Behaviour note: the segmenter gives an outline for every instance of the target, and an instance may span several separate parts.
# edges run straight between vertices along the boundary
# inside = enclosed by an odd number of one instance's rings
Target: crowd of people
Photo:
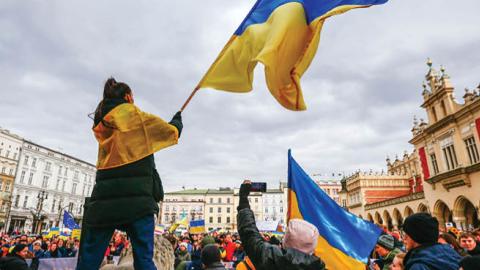
[[[452,269],[475,270],[480,269],[480,228],[470,232],[461,232],[455,228],[439,229],[438,221],[430,215],[425,213],[419,213],[408,217],[400,230],[388,231],[384,226],[382,235],[379,238],[372,256],[370,267],[377,270],[379,269],[384,270],[388,269],[399,270],[408,269],[412,270],[425,269]]]
[[[256,226],[255,219],[248,200],[249,188],[247,184],[240,188],[238,211],[238,232],[214,232],[199,234],[191,234],[187,232],[180,234],[166,232],[163,236],[171,243],[175,257],[174,270],[218,270],[293,269],[317,270],[327,269],[321,257],[315,256],[314,251],[317,245],[319,233],[316,227],[304,220],[294,219],[290,220],[285,233],[276,235],[260,233]],[[480,228],[469,232],[461,232],[455,228],[441,229],[437,219],[426,213],[416,213],[406,218],[400,229],[391,231],[380,225],[382,232],[377,241],[366,266],[366,270],[480,270]],[[47,239],[40,236],[34,237],[23,235],[16,236],[1,235],[0,270],[20,269],[19,270],[35,269],[38,265],[39,260],[50,258],[76,257],[78,253],[80,243],[78,239],[65,239],[59,236]],[[131,243],[123,232],[116,230],[104,255],[104,260],[108,261],[121,255],[123,250],[130,247]],[[31,265],[27,266],[25,259],[32,259]]]
[[[1,234],[0,269],[34,269],[38,266],[38,260],[42,259],[76,257],[78,252],[80,243],[78,239],[69,237],[59,236],[54,236],[50,238],[47,238],[40,235],[36,236],[26,235],[28,234],[16,235]],[[29,268],[25,260],[29,259],[33,261]]]
[[[283,239],[261,234],[256,227],[253,213],[250,209],[247,197],[249,193],[248,187],[242,185],[240,192],[240,199],[238,209],[238,234],[234,233],[197,235],[168,236],[175,250],[176,262],[176,270],[229,269],[326,269],[321,259],[313,255],[318,239],[318,231],[313,225],[305,221],[293,219],[289,223]],[[480,228],[469,232],[462,232],[454,228],[442,229],[436,218],[426,213],[418,213],[407,217],[399,230],[390,231],[384,226],[380,225],[382,232],[369,259],[366,269],[373,270],[480,270]]]

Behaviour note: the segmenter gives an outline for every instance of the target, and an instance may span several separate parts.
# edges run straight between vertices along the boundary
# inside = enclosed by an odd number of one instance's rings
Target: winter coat
[[[40,249],[41,250],[33,251],[33,253],[35,258],[43,258],[44,256],[44,252],[45,254],[44,250]]]
[[[226,270],[225,266],[220,262],[216,262],[212,264],[206,268],[204,269],[207,270]]]
[[[398,254],[402,252],[402,251],[397,248],[396,248],[391,251],[384,257],[382,258],[383,266],[382,270],[389,270],[390,268],[390,266],[393,262],[394,257]]]
[[[177,257],[179,261],[190,261],[191,259],[191,257],[187,250],[186,249],[182,252],[179,248],[176,253]]]
[[[231,262],[233,258],[236,247],[236,244],[232,242],[227,242],[229,243],[224,243],[223,247],[226,253],[226,255],[224,259],[224,261],[229,262]]]
[[[446,244],[434,244],[432,245],[427,245],[418,247],[413,249],[408,252],[404,259],[405,270],[459,270],[459,263],[462,258],[450,245]]]
[[[0,258],[0,269],[3,270],[34,270],[38,269],[38,258],[33,259],[30,267],[29,267],[24,258],[21,257],[17,255],[11,254],[7,255],[7,256]]]
[[[61,250],[57,249],[55,251],[51,251],[49,250],[45,252],[44,253],[43,258],[60,258],[64,257],[63,252],[62,254]]]
[[[234,255],[233,253],[233,258],[234,266],[236,266],[242,261],[245,259],[245,253],[243,249],[241,250],[235,250]]]
[[[282,249],[277,246],[264,241],[256,227],[254,215],[250,208],[245,208],[240,210],[239,211],[237,216],[238,224],[238,229],[246,254],[254,264],[257,270],[320,270],[325,269],[325,265],[318,257],[308,254],[302,252],[292,248]]]
[[[156,168],[153,154],[137,161],[120,166],[108,169],[98,169],[96,175],[96,182],[90,199],[86,206],[84,221],[87,226],[94,227],[113,227],[131,223],[145,216],[150,215],[158,214],[159,209],[158,202],[162,200],[164,195],[162,183]],[[111,100],[105,102],[103,112],[103,117],[116,107],[125,103],[123,100]],[[182,128],[181,115],[177,113],[170,123],[173,127],[177,129],[179,135]]]

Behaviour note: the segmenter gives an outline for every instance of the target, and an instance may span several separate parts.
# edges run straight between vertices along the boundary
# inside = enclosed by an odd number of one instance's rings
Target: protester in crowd
[[[212,244],[215,244],[215,240],[212,236],[208,235],[206,235],[206,236],[202,238],[199,244],[197,249],[192,250],[191,257],[191,261],[187,261],[179,263],[177,267],[175,267],[175,270],[199,270],[203,269],[201,258],[202,250],[205,246]]]
[[[59,250],[56,242],[52,242],[50,245],[49,249],[44,253],[44,258],[59,258],[63,257],[63,255],[60,250]]]
[[[17,244],[7,256],[0,258],[0,270],[34,270],[38,269],[38,258],[33,258],[30,268],[26,262],[25,259],[28,253],[28,246],[24,244]]]
[[[438,242],[438,243],[443,244],[447,244],[451,246],[457,253],[463,257],[467,256],[469,255],[467,251],[461,247],[453,235],[449,233],[442,233],[439,235]]]
[[[179,262],[186,261],[191,261],[191,256],[187,249],[188,248],[188,244],[185,242],[181,242],[175,254]]]
[[[11,246],[7,243],[3,244],[2,243],[0,257],[3,257],[7,255],[9,251],[10,247]]]
[[[125,236],[121,233],[117,233],[116,235],[115,233],[114,240],[112,248],[111,246],[110,254],[114,256],[120,256],[121,254],[121,253],[125,247],[126,241]]]
[[[75,257],[78,250],[75,245],[74,241],[72,240],[68,240],[66,244],[65,255],[67,257]]]
[[[283,249],[264,241],[256,226],[254,214],[250,208],[248,198],[251,186],[251,182],[247,180],[241,185],[239,195],[239,204],[237,208],[238,212],[237,218],[238,222],[238,229],[246,254],[257,268],[262,269],[324,269],[326,265],[317,257],[312,255],[318,240],[318,231],[315,226],[303,220],[295,219],[290,220],[283,242]]]
[[[67,252],[65,244],[65,241],[63,239],[59,239],[57,242],[57,248],[59,251],[62,257],[67,257]]]
[[[220,235],[219,237],[215,239],[215,244],[218,246],[220,254],[222,260],[225,260],[226,256],[227,255],[226,250],[224,246],[224,235]]]
[[[32,251],[35,258],[43,258],[44,256],[44,251],[41,247],[41,241],[37,240],[34,242],[33,243],[33,249]]]
[[[228,262],[232,262],[233,260],[233,258],[236,247],[235,243],[232,240],[232,235],[229,233],[227,233],[224,238],[223,248],[224,248],[226,254],[224,260],[224,261]]]
[[[404,260],[405,270],[424,270],[428,269],[433,270],[458,270],[461,257],[455,250],[448,245],[437,244],[439,231],[438,227],[439,225],[437,219],[426,213],[416,213],[406,218],[403,225],[403,229],[405,233],[404,242],[408,252]]]
[[[235,249],[232,260],[234,268],[235,267],[240,263],[240,262],[244,260],[245,256],[245,253],[243,248],[242,243],[240,240],[236,240],[235,243]]]
[[[404,253],[400,253],[395,256],[391,265],[390,266],[389,270],[404,270],[404,266],[403,262],[406,254]]]
[[[467,251],[469,255],[474,256],[480,256],[480,246],[475,240],[475,238],[473,234],[469,233],[462,233],[459,239],[460,245],[463,248]]]
[[[155,168],[154,152],[176,143],[183,127],[181,116],[181,112],[176,113],[171,122],[167,123],[158,117],[141,111],[134,104],[133,93],[128,85],[111,78],[105,83],[102,101],[98,105],[95,113],[93,131],[99,143],[99,148],[97,164],[96,181],[89,203],[85,206],[84,225],[82,235],[83,240],[77,270],[98,269],[103,260],[103,256],[114,230],[118,228],[126,231],[132,244],[135,269],[149,270],[156,269],[152,259],[153,255],[155,219],[153,215],[159,212],[158,202],[163,200],[163,187],[159,176]]]
[[[472,232],[472,233],[475,237],[476,242],[479,243],[480,243],[480,228],[477,228],[477,229]]]
[[[281,246],[281,243],[276,236],[271,236],[270,239],[269,243],[273,245],[280,246]]]
[[[459,270],[479,270],[480,268],[480,256],[470,256],[463,258],[460,263],[460,267]]]
[[[393,261],[394,257],[402,251],[397,248],[395,248],[394,237],[389,234],[385,234],[380,236],[375,247],[375,252],[381,257],[383,266],[381,269],[384,270],[388,270]],[[380,268],[378,264],[375,265],[375,270],[380,270]]]
[[[225,266],[222,264],[220,254],[219,247],[216,245],[211,244],[206,246],[202,249],[201,257],[201,261],[203,265],[205,270],[226,270]]]

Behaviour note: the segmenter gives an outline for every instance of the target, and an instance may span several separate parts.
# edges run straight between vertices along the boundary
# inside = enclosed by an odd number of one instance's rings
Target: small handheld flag
[[[293,158],[289,149],[288,156],[288,220],[293,219],[303,219],[316,226],[320,234],[317,246],[314,253],[324,261],[328,269],[335,269],[364,270],[370,254],[374,248],[381,231],[381,229],[372,223],[364,220],[346,211],[341,207],[332,199],[310,178]]]
[[[197,234],[204,233],[206,232],[205,225],[205,220],[191,220],[189,226],[190,224],[189,232],[193,234]]]
[[[178,221],[171,225],[171,226],[168,231],[170,232],[168,233],[172,233],[175,232],[176,229],[181,225],[185,226],[186,227],[187,227],[189,223],[188,222],[186,214],[182,219]]]
[[[212,88],[232,92],[248,92],[252,91],[253,71],[259,61],[264,65],[267,85],[271,93],[278,102],[287,109],[297,111],[306,109],[300,85],[300,79],[314,58],[320,39],[320,34],[325,20],[330,17],[357,8],[363,8],[385,3],[389,0],[331,0],[327,1],[311,0],[258,0],[250,12],[235,32],[182,108],[182,111],[199,88]]]
[[[78,224],[75,221],[73,217],[69,212],[64,210],[63,221],[64,226],[67,228],[71,230],[75,229],[79,229],[80,228]]]

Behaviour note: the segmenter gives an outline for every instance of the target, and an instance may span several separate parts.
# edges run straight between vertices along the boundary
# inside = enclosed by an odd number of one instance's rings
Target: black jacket
[[[8,254],[7,256],[0,258],[0,270],[34,270],[38,269],[38,259],[36,259],[32,260],[32,263],[30,267],[28,265],[25,260],[22,257],[15,255]]]
[[[255,266],[256,270],[320,270],[325,269],[325,265],[318,257],[304,253],[292,248],[282,249],[263,240],[256,226],[254,215],[250,208],[244,208],[239,210],[237,218],[238,222],[238,229],[245,251]]]
[[[113,227],[128,224],[147,215],[157,214],[159,210],[158,202],[162,200],[164,195],[162,183],[155,166],[154,156],[150,155],[138,161],[118,167],[110,169],[97,170],[96,181],[91,197],[85,208],[84,224],[90,227]],[[115,107],[126,102],[122,100],[106,100],[104,106],[102,113],[102,118]],[[177,128],[179,132],[179,137],[183,127],[181,114],[177,112],[170,123]],[[95,125],[102,119],[95,118]]]

